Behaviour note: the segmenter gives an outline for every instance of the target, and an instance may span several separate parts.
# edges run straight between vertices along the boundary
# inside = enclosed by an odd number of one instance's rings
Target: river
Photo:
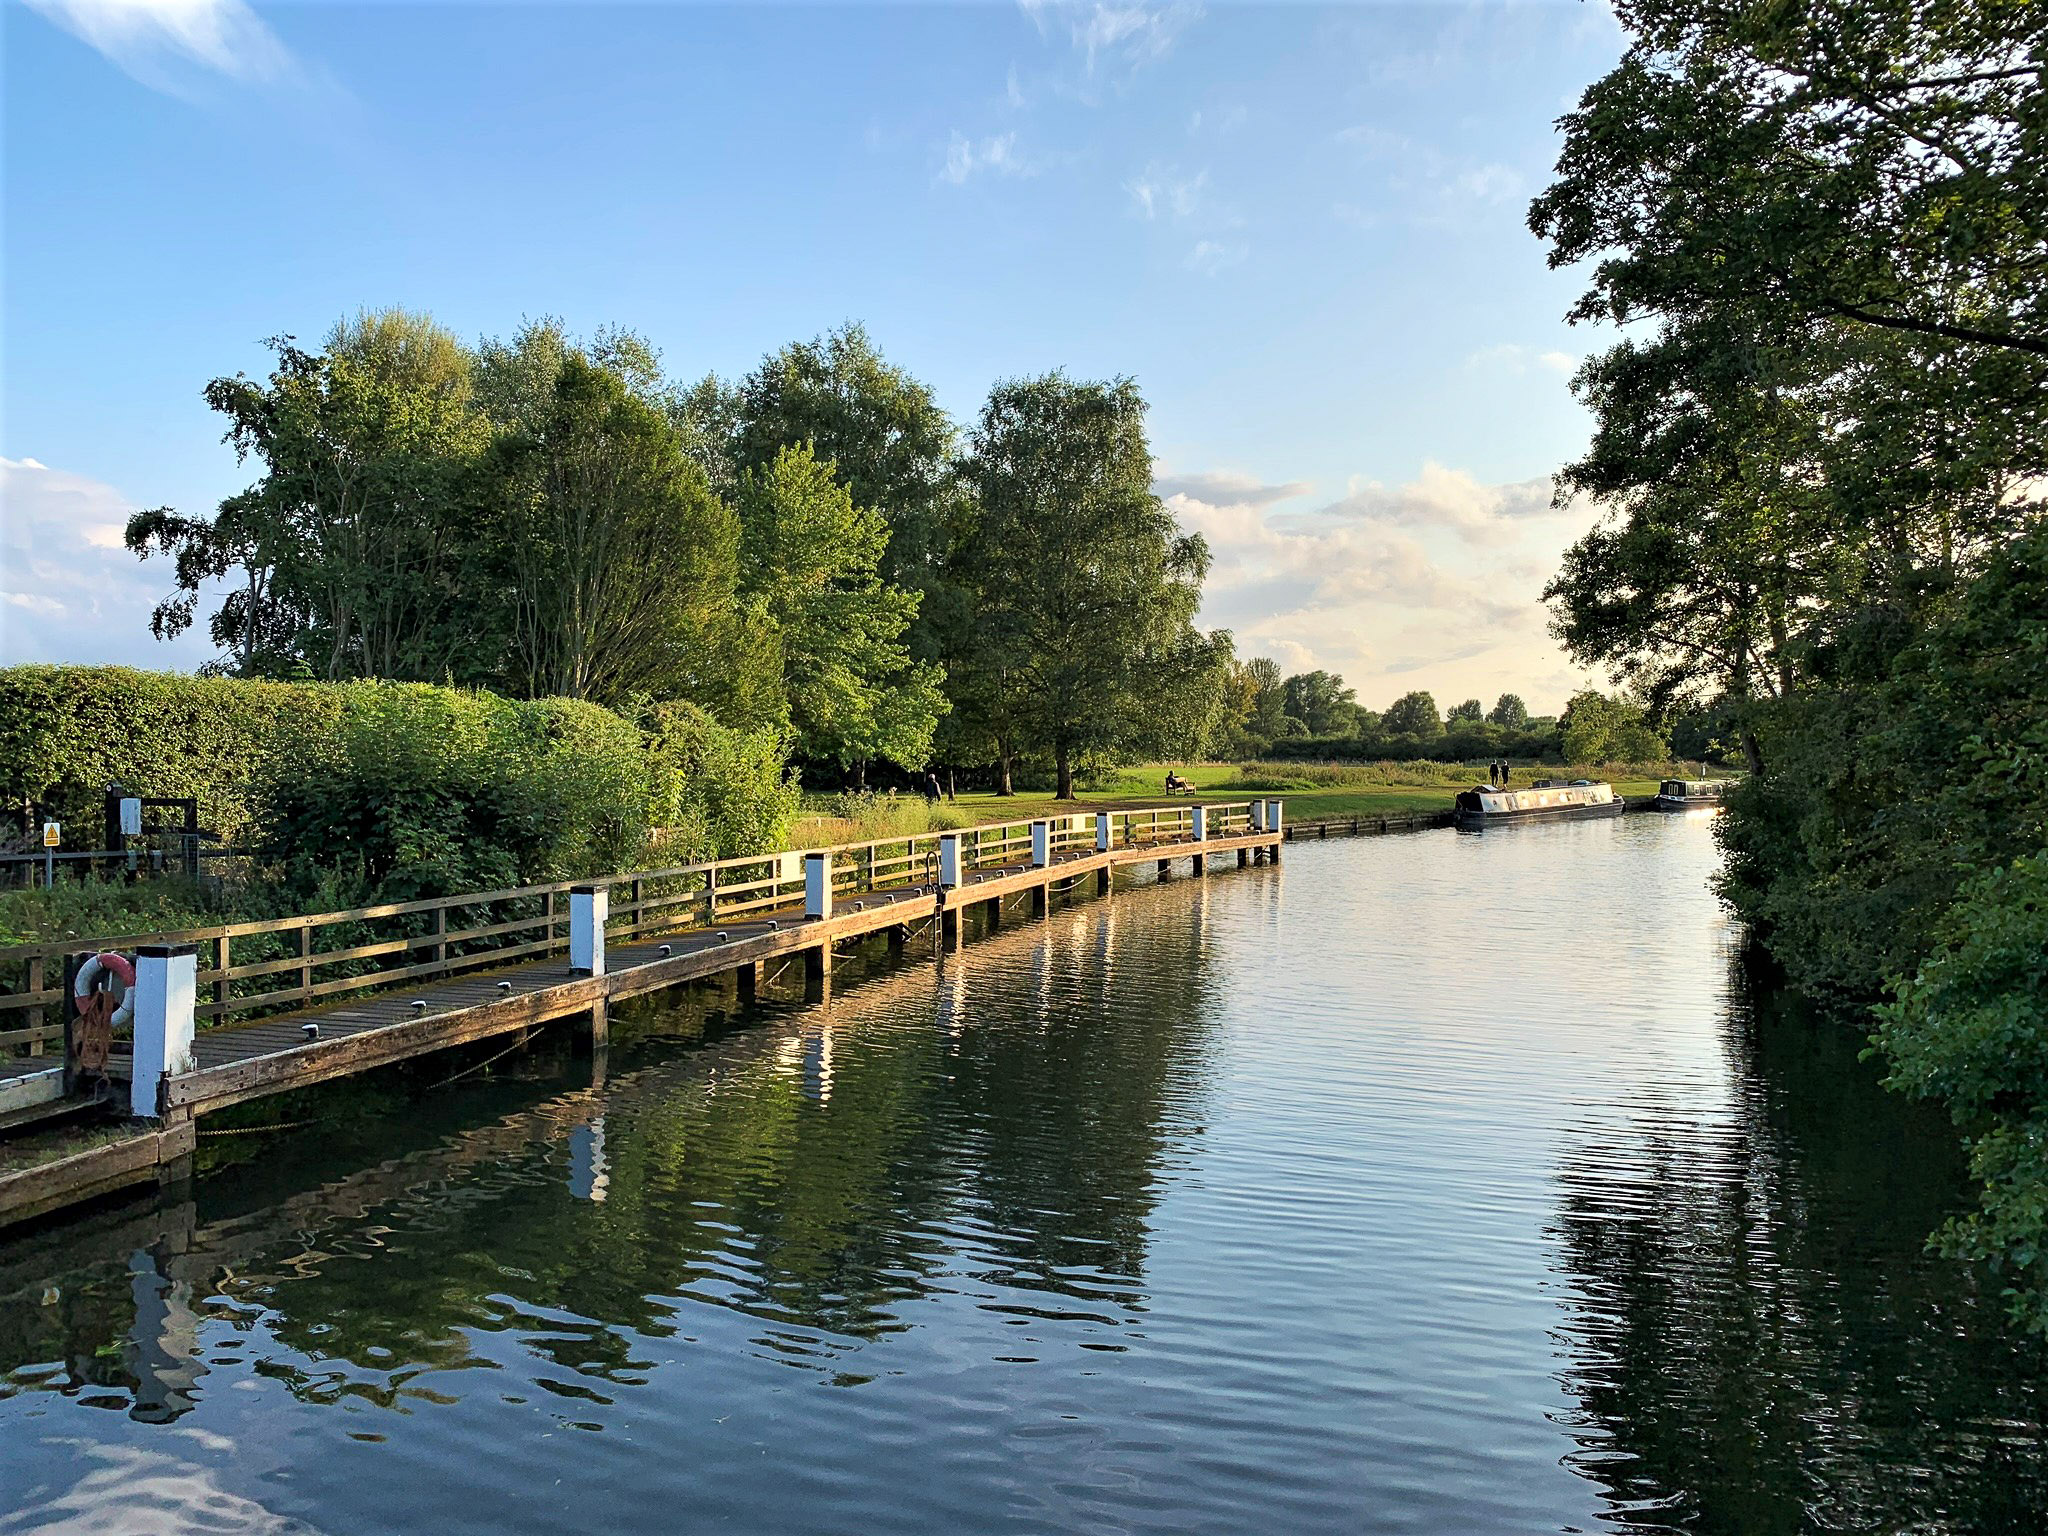
[[[927,946],[839,978],[827,1005],[771,997],[738,1017],[708,988],[619,1016],[603,1064],[545,1048],[448,1085],[335,1091],[318,1129],[205,1143],[215,1168],[183,1194],[0,1240],[0,1530],[1015,1532],[2041,1531],[2048,1522],[2044,1352],[2005,1329],[1993,1287],[1924,1251],[1926,1234],[1965,1201],[1952,1132],[1880,1090],[1852,1040],[1755,994],[1708,884],[1717,856],[1704,818],[1637,815],[1616,821],[1294,844],[1283,865],[1138,887],[1017,918],[936,966]]]

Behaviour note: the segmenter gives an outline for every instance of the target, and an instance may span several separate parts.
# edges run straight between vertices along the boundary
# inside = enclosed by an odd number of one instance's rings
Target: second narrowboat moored
[[[1686,781],[1673,779],[1661,781],[1655,804],[1659,810],[1683,810],[1718,806],[1731,783],[1727,780]]]

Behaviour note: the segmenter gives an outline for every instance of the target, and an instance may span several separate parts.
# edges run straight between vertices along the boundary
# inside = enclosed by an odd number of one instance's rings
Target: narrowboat
[[[1481,785],[1456,795],[1454,821],[1460,828],[1477,828],[1529,821],[1610,817],[1622,814],[1626,806],[1609,784],[1580,780],[1566,784],[1542,780],[1529,789],[1517,790]]]
[[[1661,781],[1655,804],[1659,810],[1676,811],[1719,806],[1731,782],[1727,780],[1693,781],[1672,779]]]

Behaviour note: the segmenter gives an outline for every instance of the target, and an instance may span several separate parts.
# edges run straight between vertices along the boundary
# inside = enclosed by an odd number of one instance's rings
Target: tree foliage
[[[1444,722],[1432,695],[1425,691],[1412,691],[1396,700],[1381,716],[1382,728],[1391,734],[1410,735],[1426,739],[1443,734]]]
[[[1076,765],[1091,754],[1136,754],[1188,731],[1173,707],[1184,683],[1218,683],[1215,650],[1192,627],[1208,555],[1200,536],[1182,535],[1153,490],[1143,400],[1129,379],[1089,384],[1053,374],[996,385],[975,430],[966,475],[976,500],[975,524],[958,563],[973,583],[972,616],[954,664],[963,694],[1006,764],[1027,746],[1041,746],[1053,758],[1060,797],[1072,796]]]
[[[934,724],[945,708],[938,667],[912,659],[901,640],[917,611],[919,596],[883,582],[877,572],[890,534],[879,510],[856,504],[829,464],[804,446],[782,448],[762,471],[743,471],[737,497],[744,529],[742,581],[755,621],[763,626],[783,661],[787,716],[802,755],[852,766],[882,757],[911,766],[927,762]]]
[[[2048,710],[2041,478],[2048,469],[2048,257],[2048,11],[2017,3],[1623,0],[1616,11],[1633,36],[1625,57],[1566,117],[1557,179],[1530,211],[1555,264],[1591,270],[1573,318],[1629,326],[1629,336],[1584,366],[1576,385],[1596,418],[1588,453],[1559,478],[1559,496],[1590,496],[1604,513],[1550,585],[1557,630],[1580,660],[1603,666],[1649,701],[1739,738],[1753,771],[1718,826],[1729,855],[1722,890],[1803,991],[1856,1012],[1891,983],[1898,1000],[1882,1033],[1901,1087],[1951,1097],[1974,1137],[1988,1205],[1964,1247],[2005,1256],[2036,1285],[2040,1272],[2020,1260],[2048,1235],[2048,1175],[2015,1035],[2001,1066],[1982,1031],[1994,1015],[2022,1034],[2041,1018],[2021,975],[1992,956],[2021,927],[1992,916],[1993,894],[2025,891],[2044,843],[2041,723]],[[1932,1063],[1969,1055],[1982,1082]]]
[[[495,445],[490,488],[502,522],[496,554],[508,608],[506,673],[522,696],[588,699],[615,706],[637,696],[704,697],[713,691],[708,676],[722,652],[718,642],[733,620],[739,537],[735,516],[711,494],[702,470],[685,455],[669,419],[633,394],[622,376],[573,351],[562,357],[544,394]]]

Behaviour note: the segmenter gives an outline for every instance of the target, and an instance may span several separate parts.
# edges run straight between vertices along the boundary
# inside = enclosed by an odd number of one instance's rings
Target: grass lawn
[[[1485,768],[1433,763],[1372,765],[1226,764],[1175,765],[1176,772],[1196,785],[1195,795],[1168,796],[1164,791],[1165,764],[1118,771],[1109,782],[1081,790],[1073,801],[1059,801],[1045,791],[1026,791],[1007,797],[976,791],[929,809],[918,797],[880,797],[858,816],[806,815],[791,830],[785,844],[791,849],[996,822],[1018,821],[1095,810],[1279,797],[1291,824],[1357,816],[1449,809],[1457,792],[1485,778]],[[1566,770],[1538,765],[1515,767],[1510,782],[1524,787],[1543,777],[1590,777],[1611,782],[1619,795],[1655,794],[1659,776],[1643,765],[1611,765],[1609,769]]]

